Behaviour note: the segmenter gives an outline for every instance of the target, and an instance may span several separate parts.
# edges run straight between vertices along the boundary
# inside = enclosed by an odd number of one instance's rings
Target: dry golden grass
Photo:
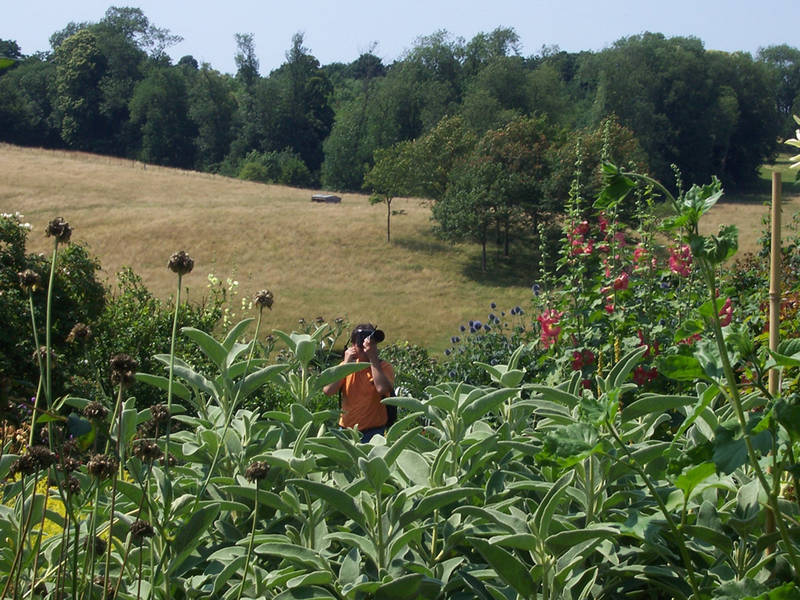
[[[392,218],[392,245],[385,244],[385,206],[370,206],[365,195],[344,194],[341,205],[311,203],[309,190],[259,184],[211,175],[143,165],[139,162],[75,152],[40,150],[0,144],[0,212],[21,212],[34,228],[29,238],[29,251],[49,252],[52,246],[42,233],[48,221],[61,215],[74,227],[73,240],[86,243],[91,253],[99,258],[110,286],[116,271],[130,265],[152,291],[164,299],[174,292],[175,276],[165,267],[170,254],[184,248],[195,260],[195,270],[183,279],[191,301],[200,302],[207,293],[207,274],[238,280],[240,295],[232,302],[237,317],[253,314],[241,308],[240,298],[248,299],[261,288],[271,289],[277,298],[266,327],[293,330],[299,319],[346,317],[350,322],[374,321],[387,331],[389,341],[408,341],[441,351],[460,324],[471,318],[484,320],[493,300],[501,310],[528,303],[530,282],[520,270],[532,271],[529,264],[504,264],[504,274],[476,275],[478,249],[470,245],[451,246],[435,239],[430,232],[430,210],[413,199],[395,199],[393,209],[404,212]],[[738,202],[721,202],[704,221],[704,230],[716,232],[720,224],[731,223],[739,226],[741,252],[756,250],[770,188]],[[797,187],[784,183],[784,226],[800,206]]]
[[[788,235],[792,235],[792,217],[800,211],[800,182],[794,182],[796,172],[788,169],[787,155],[781,155],[774,165],[767,165],[761,169],[761,184],[754,192],[725,197],[701,220],[701,232],[706,233],[717,233],[722,225],[730,224],[737,225],[739,232],[739,255],[749,252],[757,252],[760,248],[759,239],[767,227],[763,223],[764,219],[769,217],[771,200],[771,180],[773,171],[781,172],[782,182],[781,200],[782,208],[782,229],[784,238]]]
[[[310,203],[311,191],[253,183],[199,173],[147,166],[137,162],[78,153],[0,145],[0,212],[21,212],[34,228],[29,237],[29,251],[50,252],[51,244],[42,233],[49,219],[62,215],[74,228],[73,241],[84,242],[100,260],[109,284],[114,284],[114,275],[122,266],[131,266],[148,288],[164,299],[174,292],[175,276],[165,267],[171,253],[183,248],[195,259],[195,270],[183,279],[191,301],[200,301],[207,292],[207,274],[238,280],[241,298],[249,299],[258,289],[269,288],[277,297],[266,326],[291,331],[300,319],[344,317],[353,323],[371,320],[386,330],[388,342],[407,340],[437,350],[443,349],[460,324],[470,318],[484,319],[493,300],[503,309],[525,304],[529,297],[529,281],[511,285],[490,285],[474,280],[467,274],[475,263],[475,247],[443,245],[430,234],[430,211],[415,200],[396,199],[392,207],[405,213],[392,217],[392,245],[385,244],[385,206],[370,206],[364,195],[344,194],[340,205]],[[237,316],[252,315],[235,300]]]

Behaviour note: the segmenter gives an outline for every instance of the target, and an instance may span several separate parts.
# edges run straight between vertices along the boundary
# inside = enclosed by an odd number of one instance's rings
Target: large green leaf
[[[550,523],[561,499],[566,492],[566,488],[571,482],[574,475],[574,471],[570,470],[560,477],[547,492],[534,513],[534,523],[537,530],[541,535],[546,535],[549,530]]]
[[[316,385],[321,388],[329,384],[340,380],[351,374],[365,369],[370,367],[370,363],[366,362],[354,362],[335,365],[326,369],[316,376]]]
[[[338,489],[319,482],[302,479],[290,479],[286,483],[308,491],[315,497],[323,500],[333,508],[357,523],[361,524],[363,517],[353,497],[346,493]]]
[[[608,527],[595,527],[591,528],[579,529],[561,531],[546,538],[545,542],[552,550],[554,554],[559,554],[570,548],[588,540],[613,539],[619,535],[619,531]]]
[[[706,374],[699,361],[694,356],[678,355],[663,356],[658,362],[658,371],[666,377],[680,381],[693,381],[699,379],[706,379]]]
[[[689,396],[671,396],[656,394],[646,393],[640,395],[638,399],[623,408],[622,413],[623,422],[638,418],[653,413],[661,413],[685,406],[693,404],[697,401],[697,398]]]
[[[628,353],[615,364],[605,379],[605,387],[606,391],[621,387],[637,364],[648,349],[646,346],[639,346]]]
[[[227,349],[210,335],[198,329],[191,327],[185,327],[180,330],[184,335],[196,343],[204,354],[210,359],[222,373],[226,367],[226,360],[228,353]]]
[[[270,381],[274,380],[276,376],[288,368],[288,365],[282,364],[273,365],[267,366],[246,376],[241,383],[241,395],[240,399],[246,398],[253,392]]]
[[[478,396],[461,409],[461,416],[466,426],[470,425],[497,407],[508,399],[514,396],[519,392],[519,388],[505,388],[496,390]]]
[[[415,520],[424,518],[428,516],[435,510],[464,499],[470,496],[483,496],[483,488],[467,487],[459,487],[432,493],[424,497],[408,511],[401,515],[398,521],[398,526],[402,528]]]
[[[255,546],[254,551],[258,554],[264,554],[285,559],[293,563],[301,565],[304,567],[316,570],[329,570],[329,566],[328,561],[321,557],[312,549],[289,543],[269,542]]]
[[[252,318],[245,318],[230,329],[222,343],[222,346],[228,351],[232,350],[237,339],[241,338],[250,325],[255,320]]]
[[[167,392],[169,388],[169,379],[166,377],[144,373],[136,373],[134,378],[138,381],[152,386]],[[191,398],[191,391],[183,383],[173,380],[172,391],[174,395],[184,400],[189,401]]]
[[[209,528],[220,512],[220,506],[212,504],[200,508],[192,513],[191,517],[179,527],[170,546],[173,555],[167,570],[170,574],[175,573],[192,553],[203,541],[203,537],[207,535]]]
[[[536,593],[536,585],[527,567],[517,557],[500,547],[495,546],[480,538],[468,537],[467,539],[472,545],[485,559],[504,583],[512,587],[524,598],[533,598]]]

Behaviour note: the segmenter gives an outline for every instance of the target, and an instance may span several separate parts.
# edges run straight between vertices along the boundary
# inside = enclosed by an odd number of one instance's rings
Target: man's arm
[[[338,393],[344,382],[344,377],[323,387],[323,391],[327,396],[332,396]],[[357,361],[357,350],[352,346],[345,350],[344,356],[341,364],[353,362]]]

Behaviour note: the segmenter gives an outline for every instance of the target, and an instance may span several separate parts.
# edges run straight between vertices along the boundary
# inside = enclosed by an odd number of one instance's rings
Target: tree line
[[[71,23],[50,37],[51,51],[26,56],[14,40],[0,40],[0,140],[23,145],[77,149],[256,180],[339,190],[371,190],[391,213],[391,197],[413,193],[433,200],[440,231],[453,234],[466,225],[454,217],[469,203],[476,230],[491,226],[480,214],[492,212],[492,226],[499,231],[511,227],[521,212],[534,221],[539,211],[563,205],[577,164],[598,160],[614,138],[616,161],[636,161],[662,180],[672,179],[675,164],[687,182],[705,181],[714,173],[727,185],[746,185],[756,179],[758,167],[775,154],[779,140],[794,131],[790,114],[800,112],[800,50],[786,45],[765,47],[757,53],[707,51],[700,39],[648,33],[622,38],[602,51],[569,53],[546,45],[534,56],[521,55],[519,35],[511,28],[499,28],[466,41],[442,31],[418,38],[410,50],[389,65],[369,51],[349,63],[319,64],[299,33],[293,36],[283,64],[266,76],[260,75],[255,38],[250,34],[236,34],[236,74],[225,74],[186,55],[173,64],[165,51],[181,38],[152,24],[139,8],[110,7],[99,22]],[[583,142],[580,156],[575,155],[578,131]]]

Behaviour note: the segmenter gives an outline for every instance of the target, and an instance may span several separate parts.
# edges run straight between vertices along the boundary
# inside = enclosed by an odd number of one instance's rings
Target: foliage
[[[246,180],[257,181],[264,183],[275,183],[303,187],[309,187],[312,183],[312,175],[299,155],[289,150],[278,152],[273,151],[262,153],[253,150],[244,158],[239,171],[239,177]]]
[[[317,390],[365,364],[339,364],[333,349],[346,324],[305,323],[299,332],[274,331],[277,356],[258,342],[263,309],[251,339],[251,318],[213,335],[191,326],[182,328],[178,355],[157,353],[153,364],[174,365],[174,379],[140,369],[135,379],[172,403],[142,407],[132,381],[116,371],[117,398],[62,397],[37,421],[48,430],[48,448],[4,442],[2,532],[8,543],[0,552],[5,591],[38,589],[46,597],[100,594],[168,599],[199,595],[234,598],[598,598],[645,597],[657,590],[674,598],[795,597],[799,551],[795,529],[800,509],[796,495],[798,341],[790,339],[770,353],[749,329],[752,306],[732,305],[721,266],[735,251],[735,232],[725,228],[716,236],[701,236],[697,223],[723,193],[718,181],[673,195],[651,178],[605,165],[605,187],[590,207],[579,183],[572,185],[558,269],[533,287],[533,311],[492,309],[485,323],[472,320],[439,365],[417,347],[389,347],[383,354],[398,370],[397,396],[384,401],[401,409],[401,419],[384,435],[362,445],[358,433],[336,427],[337,411],[315,406]],[[140,330],[153,301],[133,278],[112,328]],[[665,222],[670,247],[659,249],[653,208],[657,193],[675,210]],[[265,386],[281,388],[286,405],[259,407]],[[782,371],[781,385],[774,393],[764,385],[769,368]],[[632,202],[632,230],[615,218]],[[764,287],[757,275],[748,275],[752,292]],[[129,326],[120,321],[128,311],[137,315]],[[26,236],[15,222],[8,235]],[[53,533],[39,534],[50,520]]]

